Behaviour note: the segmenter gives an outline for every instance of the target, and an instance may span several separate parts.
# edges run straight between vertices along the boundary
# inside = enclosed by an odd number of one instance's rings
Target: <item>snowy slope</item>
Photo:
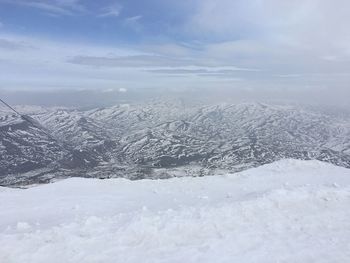
[[[350,170],[317,161],[284,160],[231,175],[195,178],[176,178],[165,180],[153,180],[130,181],[123,179],[104,180],[73,178],[24,190],[4,188],[0,188],[0,262],[36,262],[202,262],[350,262]]]

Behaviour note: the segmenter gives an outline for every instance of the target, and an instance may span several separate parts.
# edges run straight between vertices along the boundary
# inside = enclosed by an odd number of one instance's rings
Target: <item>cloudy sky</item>
[[[103,90],[137,88],[222,88],[255,90],[260,89],[283,90],[310,90],[343,94],[349,89],[350,77],[350,2],[346,0],[295,0],[291,1],[267,0],[98,0],[0,0],[0,89],[99,89]]]

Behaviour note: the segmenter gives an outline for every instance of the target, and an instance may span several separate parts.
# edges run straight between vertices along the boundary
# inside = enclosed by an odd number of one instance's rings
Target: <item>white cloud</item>
[[[67,45],[58,42],[54,43],[40,39],[0,38],[0,48],[7,48],[7,52],[2,52],[0,66],[1,73],[0,80],[3,85],[16,83],[17,86],[36,85],[42,86],[67,85],[82,87],[100,87],[107,90],[118,85],[128,88],[137,86],[190,87],[210,86],[214,87],[226,86],[243,87],[257,90],[261,88],[278,89],[312,87],[332,87],[334,91],[346,88],[350,80],[350,37],[348,33],[350,18],[347,13],[350,7],[350,2],[343,0],[326,1],[320,0],[299,0],[291,1],[269,0],[253,0],[248,2],[244,0],[201,0],[191,19],[185,23],[186,31],[190,36],[191,41],[179,44],[174,41],[169,41],[164,44],[137,44],[130,50],[84,45]],[[126,18],[123,23],[133,29],[142,29],[143,17],[139,15]],[[114,6],[103,10],[105,16],[119,16],[121,7]],[[69,11],[78,2],[72,1],[62,2],[54,5]],[[16,73],[19,69],[24,73],[20,81]],[[24,43],[38,47],[29,49],[23,48]],[[239,85],[233,82],[239,80]]]
[[[323,86],[334,87],[333,92],[337,87],[344,88],[350,81],[350,75],[346,73],[350,67],[350,61],[336,59],[331,55],[315,58],[312,54],[304,53],[301,57],[298,49],[285,51],[280,49],[279,44],[250,40],[232,41],[205,45],[199,50],[194,51],[181,45],[180,50],[172,45],[137,46],[132,49],[124,49],[102,46],[91,46],[84,44],[67,44],[63,42],[52,42],[48,40],[0,34],[0,72],[0,88],[60,88],[64,87],[77,88],[94,88],[98,87],[105,90],[113,89],[117,86],[121,86],[127,89],[137,87],[164,87],[168,88],[177,87],[227,87],[261,89],[266,88],[283,89],[289,87],[301,88],[307,85],[311,87]],[[21,72],[21,78],[18,78],[18,72]]]
[[[122,8],[123,7],[119,4],[117,3],[110,6],[108,6],[102,9],[102,12],[97,16],[100,17],[117,17],[121,14]]]
[[[128,17],[124,19],[124,25],[131,28],[136,31],[141,31],[142,29],[142,23],[141,25],[140,20],[144,17],[140,15],[137,15],[135,16]]]
[[[132,23],[140,20],[142,17],[141,15],[136,15],[138,16],[134,16],[126,18],[125,21],[128,23]]]
[[[346,0],[325,1],[321,0],[297,0],[291,1],[269,0],[255,0],[251,1],[239,0],[203,0],[198,3],[196,11],[186,24],[185,29],[189,36],[202,40],[198,56],[211,60],[219,61],[223,64],[233,64],[237,67],[262,69],[265,73],[246,76],[248,80],[255,81],[254,86],[266,84],[271,86],[278,85],[282,86],[291,85],[301,87],[312,81],[313,85],[346,86],[344,74],[350,70],[350,36],[347,31],[350,26],[350,17],[348,13],[350,2]],[[288,75],[299,76],[289,83],[282,83],[273,76]],[[343,76],[341,81],[336,79],[335,74]]]
[[[140,55],[122,56],[104,56],[100,57],[94,56],[77,56],[72,58],[67,61],[74,64],[85,65],[97,67],[122,68],[147,68],[151,67],[174,66],[180,66],[195,63],[190,60],[186,60],[175,58],[156,55],[146,54],[138,54]]]
[[[79,0],[0,0],[0,4],[2,2],[4,3],[22,6],[37,9],[47,14],[52,15],[58,16],[67,15],[73,15],[77,13],[87,12],[86,11],[85,7],[81,4],[80,5]]]
[[[111,88],[107,89],[104,89],[100,92],[105,93],[111,93],[115,92],[115,89]]]
[[[348,29],[350,25],[350,17],[347,12],[350,8],[350,2],[346,0],[336,0],[332,1],[316,0],[297,0],[291,1],[269,0],[256,0],[252,1],[238,0],[234,1],[228,0],[219,0],[215,1],[207,0],[202,0],[199,4],[197,10],[187,25],[188,32],[199,37],[205,37],[217,41],[233,42],[237,40],[249,42],[248,47],[239,47],[244,49],[251,48],[255,45],[256,49],[252,49],[252,53],[257,53],[262,47],[264,52],[266,47],[270,46],[274,49],[279,48],[281,53],[285,51],[313,52],[317,57],[324,56],[349,55],[350,37],[348,33]]]
[[[62,7],[55,5],[39,2],[29,2],[25,4],[27,6],[39,9],[51,14],[64,15],[71,15],[72,13],[71,11]]]
[[[93,89],[109,90],[121,85],[124,89],[135,88],[167,88],[183,86],[200,87],[205,87],[213,84],[216,76],[208,81],[208,77],[201,78],[195,74],[186,74],[170,77],[166,74],[160,74],[149,70],[166,70],[170,66],[189,66],[188,61],[174,57],[164,57],[160,55],[146,53],[141,49],[122,49],[105,46],[91,46],[84,44],[70,44],[62,42],[54,42],[42,39],[11,35],[0,35],[0,39],[6,40],[4,45],[7,49],[0,52],[1,57],[0,64],[0,88],[16,89],[56,89],[60,88]],[[12,48],[15,43],[21,43],[20,48]],[[18,78],[18,72],[21,72],[21,78]],[[74,58],[76,63],[70,63]],[[202,60],[202,67],[206,66]]]

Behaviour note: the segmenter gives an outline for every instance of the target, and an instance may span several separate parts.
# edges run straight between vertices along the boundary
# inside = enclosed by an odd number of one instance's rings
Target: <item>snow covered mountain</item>
[[[350,170],[330,164],[317,161],[283,160],[231,175],[211,176],[196,178],[174,178],[167,180],[143,180],[133,181],[122,179],[103,180],[79,178],[72,178],[51,184],[43,185],[27,189],[0,188],[0,262],[22,263],[101,262],[153,262],[189,262],[243,262],[297,262],[301,263],[318,262],[334,262],[345,263],[350,262],[350,209]]]
[[[47,182],[53,179],[77,176],[106,178],[113,177],[127,177],[132,179],[149,178],[165,178],[183,174],[198,176],[212,174],[218,169],[229,170],[234,172],[287,158],[302,159],[317,159],[350,168],[350,116],[331,115],[320,111],[300,107],[268,105],[255,103],[207,105],[203,104],[187,105],[181,101],[154,101],[149,103],[129,104],[100,109],[82,111],[78,110],[51,108],[18,108],[22,112],[28,114],[38,121],[50,131],[49,135],[6,111],[1,111],[0,122],[0,185],[18,185]]]

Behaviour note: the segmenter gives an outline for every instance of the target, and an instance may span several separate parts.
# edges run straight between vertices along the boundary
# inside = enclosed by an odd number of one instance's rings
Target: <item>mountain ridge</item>
[[[350,168],[350,118],[331,115],[305,108],[286,105],[271,105],[263,103],[246,103],[234,104],[226,103],[211,105],[203,104],[187,105],[180,100],[118,105],[112,107],[84,110],[57,108],[38,108],[22,107],[51,132],[51,138],[35,127],[18,119],[15,115],[2,111],[0,118],[0,185],[11,185],[22,184],[28,181],[48,182],[54,178],[82,176],[106,178],[113,177],[125,177],[133,179],[173,177],[172,173],[164,172],[164,169],[177,169],[189,166],[198,166],[203,168],[193,174],[198,176],[210,174],[213,169],[224,169],[234,172],[287,158],[302,159],[315,159]],[[47,173],[42,174],[42,169],[48,169]],[[163,169],[160,177],[157,169]],[[38,168],[41,175],[35,173]]]

